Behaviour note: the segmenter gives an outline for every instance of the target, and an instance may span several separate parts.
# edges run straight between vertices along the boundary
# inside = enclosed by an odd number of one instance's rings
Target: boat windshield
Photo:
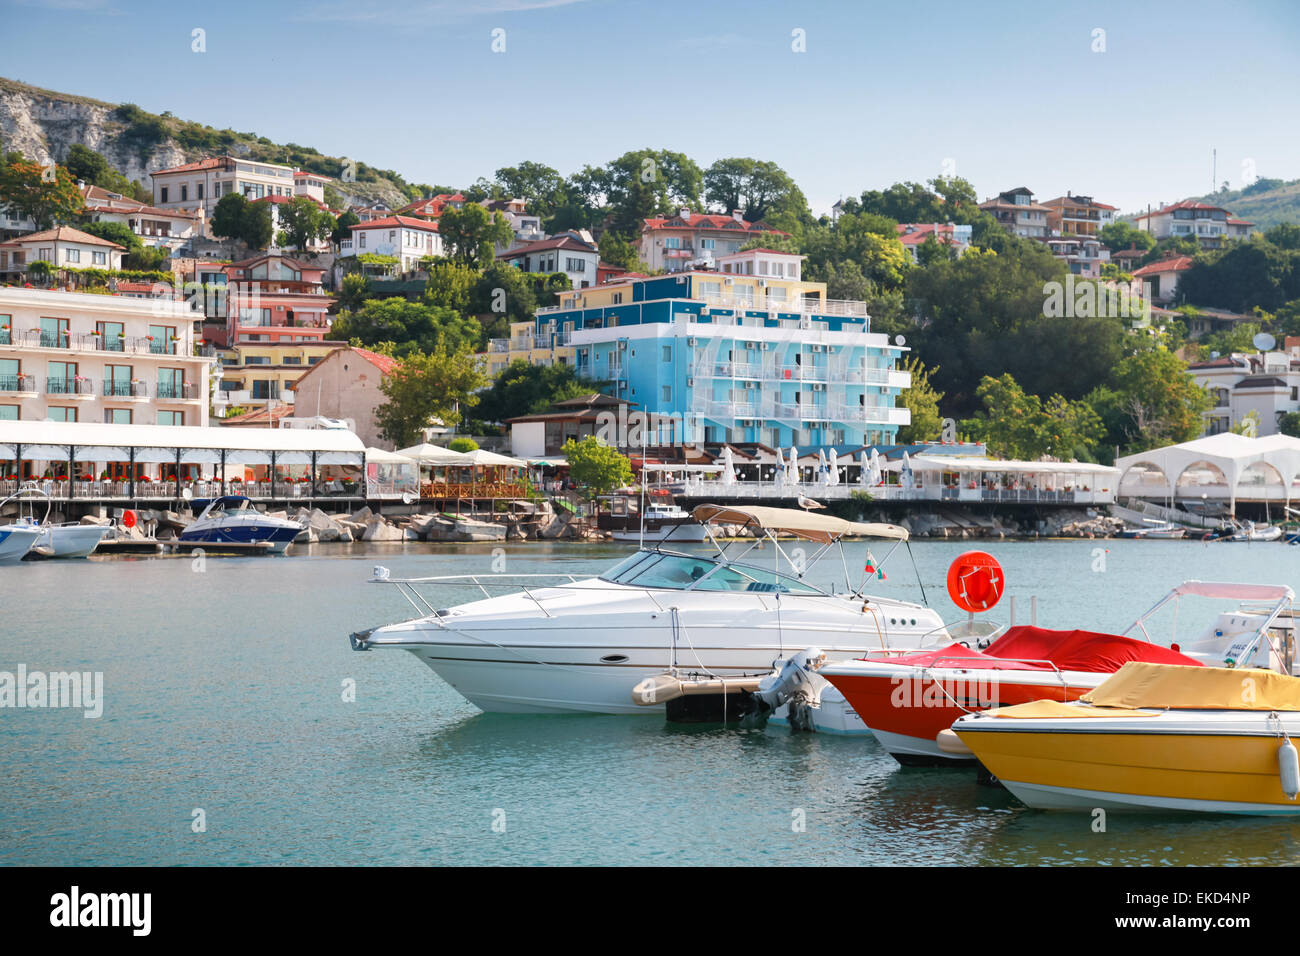
[[[652,551],[641,551],[631,556],[600,577],[604,581],[641,587],[713,591],[774,592],[805,594],[822,594],[819,590],[797,579],[771,570],[736,564],[725,564],[705,558]]]

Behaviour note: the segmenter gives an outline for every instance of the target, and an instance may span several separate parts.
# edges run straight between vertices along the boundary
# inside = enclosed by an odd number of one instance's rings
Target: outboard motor
[[[760,716],[765,717],[784,704],[789,704],[789,719],[792,729],[813,730],[811,709],[817,705],[819,694],[811,675],[825,662],[826,656],[819,648],[813,647],[775,661],[773,673],[761,680],[753,695]]]

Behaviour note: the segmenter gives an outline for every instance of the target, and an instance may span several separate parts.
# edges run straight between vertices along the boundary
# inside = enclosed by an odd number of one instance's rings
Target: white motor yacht
[[[665,705],[633,692],[644,681],[670,675],[702,681],[752,682],[770,673],[776,660],[806,647],[819,647],[830,661],[905,650],[948,636],[936,611],[914,603],[863,595],[863,587],[838,593],[809,584],[803,571],[847,536],[868,536],[906,542],[908,531],[894,525],[857,523],[797,510],[700,504],[692,513],[701,525],[744,525],[756,535],[734,559],[715,540],[713,553],[694,554],[654,547],[639,550],[600,576],[580,579],[564,575],[516,575],[513,593],[492,597],[488,588],[505,582],[504,574],[389,580],[386,569],[376,568],[376,581],[397,585],[422,617],[350,635],[353,649],[398,648],[413,653],[474,704],[487,712],[665,714]],[[451,585],[478,587],[485,599],[438,609],[419,590]],[[822,546],[809,558],[782,547],[781,534]],[[742,560],[762,548],[768,551],[752,563]]]

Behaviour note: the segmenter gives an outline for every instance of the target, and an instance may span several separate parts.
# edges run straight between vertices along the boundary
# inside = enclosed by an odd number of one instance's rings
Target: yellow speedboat
[[[1077,702],[1040,701],[963,716],[951,726],[959,740],[948,739],[947,746],[968,748],[998,781],[1029,806],[1042,809],[1084,809],[1167,810],[1260,815],[1300,815],[1300,763],[1290,737],[1300,734],[1300,679],[1266,670],[1200,667],[1130,662]]]

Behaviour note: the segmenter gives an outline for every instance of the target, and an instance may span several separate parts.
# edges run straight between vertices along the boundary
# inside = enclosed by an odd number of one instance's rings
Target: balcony
[[[108,380],[103,380],[101,393],[105,398],[142,399],[148,397],[148,388],[144,382],[136,381],[132,382]]]
[[[489,339],[489,352],[502,353],[508,353],[510,350],[510,341],[507,339],[495,339]]]
[[[47,378],[46,394],[51,395],[71,397],[90,397],[94,396],[93,382],[86,378],[78,377],[73,379],[59,378]]]
[[[156,389],[156,397],[160,400],[182,401],[196,398],[194,383],[188,382],[179,383],[173,382],[158,382]]]
[[[0,392],[7,393],[28,393],[35,394],[37,390],[36,379],[34,375],[18,374],[16,375],[0,375]]]

